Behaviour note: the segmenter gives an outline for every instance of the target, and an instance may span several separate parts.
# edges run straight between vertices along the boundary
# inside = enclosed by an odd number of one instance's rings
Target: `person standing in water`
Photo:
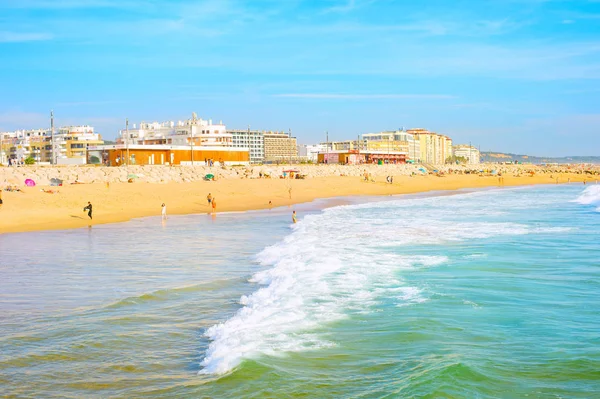
[[[161,216],[163,220],[166,220],[167,218],[167,211],[166,204],[164,203],[162,203],[161,208]]]
[[[295,209],[292,214],[292,219],[293,223],[297,223],[297,217]]]
[[[212,213],[215,213],[216,211],[216,198],[212,198]]]
[[[87,209],[88,211],[88,215],[89,219],[92,219],[92,206],[91,202],[88,201],[88,205],[85,207],[83,209],[84,213]]]
[[[213,199],[211,194],[210,192],[207,196],[207,201],[209,206],[210,206]]]

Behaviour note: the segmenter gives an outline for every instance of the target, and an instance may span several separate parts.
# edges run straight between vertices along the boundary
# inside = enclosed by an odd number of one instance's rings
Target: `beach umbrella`
[[[128,174],[127,179],[134,179],[138,178],[138,176],[134,174]]]
[[[64,182],[60,179],[56,178],[52,178],[51,180],[50,178],[51,186],[59,186]]]
[[[25,185],[29,187],[34,187],[36,185],[34,180],[30,179],[26,179],[25,181]]]
[[[426,173],[426,170],[423,168],[422,168],[417,169],[423,173]]]
[[[214,179],[214,175],[212,174],[206,174],[205,177],[205,179],[210,180]]]

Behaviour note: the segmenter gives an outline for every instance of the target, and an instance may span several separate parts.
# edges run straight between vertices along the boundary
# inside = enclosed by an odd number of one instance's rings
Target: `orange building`
[[[88,146],[88,163],[100,163],[110,166],[118,166],[126,164],[133,165],[180,165],[203,164],[209,160],[216,162],[233,165],[241,164],[245,165],[249,164],[249,148],[244,148],[209,146],[193,146],[193,152],[191,147],[185,146],[157,145],[148,145],[134,144],[127,147],[121,143],[114,145]]]

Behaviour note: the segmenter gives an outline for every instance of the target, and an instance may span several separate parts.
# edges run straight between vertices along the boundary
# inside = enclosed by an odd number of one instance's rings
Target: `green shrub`
[[[25,164],[27,165],[31,165],[35,164],[36,161],[35,160],[33,157],[27,157],[24,161]]]
[[[90,156],[90,163],[93,164],[99,164],[100,162],[100,161],[99,157],[95,156]]]

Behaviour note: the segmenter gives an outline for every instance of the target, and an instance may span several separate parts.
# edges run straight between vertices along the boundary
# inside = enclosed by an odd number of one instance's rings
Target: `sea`
[[[596,398],[600,398],[600,185],[570,184],[445,192],[371,198],[340,198],[262,211],[208,215],[171,216],[165,223],[156,216],[89,228],[0,235],[0,398]],[[298,212],[298,224],[291,223],[292,209]]]

